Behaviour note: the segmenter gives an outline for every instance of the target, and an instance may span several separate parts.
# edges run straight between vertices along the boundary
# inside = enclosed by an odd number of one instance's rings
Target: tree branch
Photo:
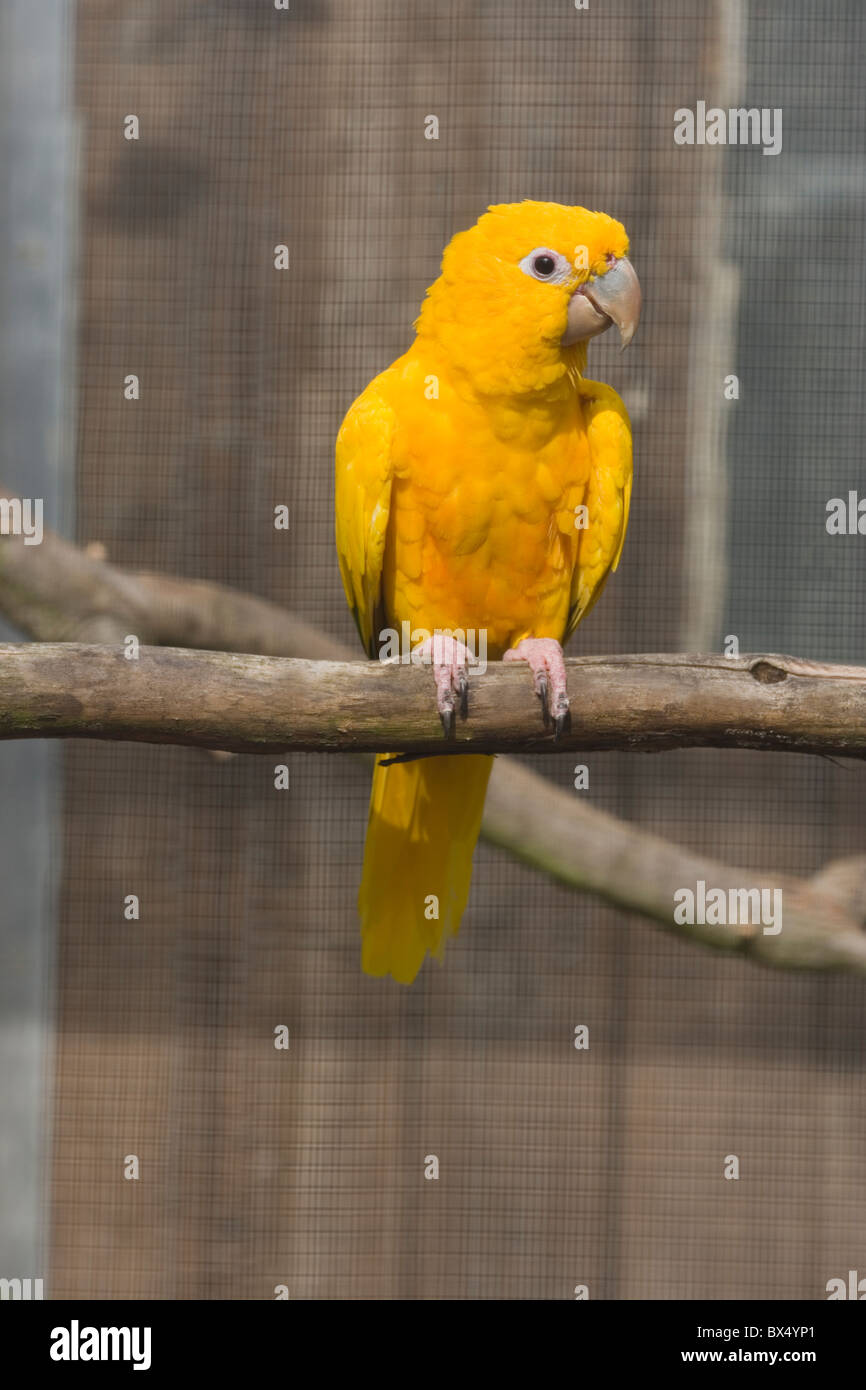
[[[826,866],[810,882],[768,870],[754,871],[728,865],[691,852],[590,806],[512,762],[506,779],[491,777],[484,822],[486,838],[567,886],[588,892],[623,910],[642,915],[670,932],[717,949],[742,953],[766,965],[791,969],[842,969],[866,974],[866,858],[845,859]],[[779,934],[765,934],[761,925],[743,926],[677,923],[674,919],[675,894],[684,888],[695,890],[698,881],[725,892],[757,888],[781,892],[782,922]]]
[[[103,547],[80,548],[46,528],[40,546],[28,546],[21,536],[0,534],[0,612],[14,625],[38,642],[120,643],[127,634],[135,634],[142,644],[256,653],[312,659],[350,660],[354,653],[274,603],[217,584],[121,569],[90,552]],[[0,485],[0,498],[14,496]]]
[[[575,708],[570,727],[557,742],[543,723],[526,667],[494,663],[483,674],[470,673],[470,717],[458,721],[454,738],[446,741],[437,715],[430,672],[412,665],[293,660],[221,652],[145,647],[131,660],[120,645],[45,644],[0,645],[0,738],[75,737],[181,744],[243,752],[313,751],[332,752],[389,752],[410,756],[466,752],[581,752],[612,749],[643,751],[695,746],[755,748],[866,757],[866,669],[812,664],[790,658],[656,655],[571,659],[567,664]]]
[[[866,857],[830,862],[811,881],[735,868],[691,853],[599,810],[555,787],[509,758],[498,758],[490,781],[482,833],[488,840],[564,885],[593,894],[620,909],[639,914],[668,931],[712,947],[743,952],[765,963],[782,967],[866,971]],[[122,571],[46,531],[40,547],[25,547],[20,537],[0,536],[0,609],[22,630],[44,642],[79,641],[119,643],[132,632],[143,642],[336,661],[352,656],[344,646],[271,603],[217,585]],[[779,934],[673,922],[673,893],[701,879],[713,887],[779,886],[784,893],[784,926]],[[863,672],[856,668],[820,668],[782,658],[769,658],[770,671],[737,667],[738,678],[757,696],[797,692],[801,679],[845,682],[836,688],[841,713],[847,712],[856,740],[863,738]],[[429,675],[416,671],[387,673],[421,691],[429,733],[441,744],[442,736],[431,712]],[[539,710],[517,669],[513,693],[538,737]],[[118,651],[106,653],[110,681],[118,669],[141,689],[143,667],[122,658]],[[70,694],[67,646],[54,659],[55,678],[64,680],[63,693]],[[711,657],[711,667],[730,673],[735,663]],[[22,694],[22,667],[8,677]],[[785,679],[760,680],[776,671],[784,662]],[[6,648],[16,657],[37,648]],[[581,682],[587,663],[577,663],[577,680]],[[8,666],[0,656],[0,673]]]

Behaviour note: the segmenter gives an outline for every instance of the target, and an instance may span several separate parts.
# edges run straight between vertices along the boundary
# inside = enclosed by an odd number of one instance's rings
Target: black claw
[[[549,685],[546,671],[541,670],[538,674],[536,680],[536,691],[541,700],[544,726],[547,726],[550,720],[549,695]]]
[[[555,716],[554,723],[554,741],[558,741],[560,737],[570,723],[570,715],[568,707],[558,711]]]
[[[468,674],[465,668],[461,667],[458,673],[458,695],[460,714],[463,719],[468,718]]]
[[[455,722],[455,714],[453,705],[449,705],[444,709],[440,711],[440,717],[446,739],[454,738]]]

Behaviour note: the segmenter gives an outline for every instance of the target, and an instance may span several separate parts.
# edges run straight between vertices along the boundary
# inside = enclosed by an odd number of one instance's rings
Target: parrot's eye
[[[548,248],[540,247],[532,251],[520,263],[521,270],[533,278],[542,281],[550,283],[561,283],[569,278],[571,273],[571,266],[564,256]]]

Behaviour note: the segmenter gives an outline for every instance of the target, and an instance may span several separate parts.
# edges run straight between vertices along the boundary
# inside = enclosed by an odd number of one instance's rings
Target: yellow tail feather
[[[378,757],[374,773],[359,905],[362,934],[362,965],[365,972],[375,976],[391,974],[396,981],[412,983],[428,951],[441,958],[447,937],[457,933],[470,889],[473,853],[480,827],[492,756],[437,756],[384,767]]]

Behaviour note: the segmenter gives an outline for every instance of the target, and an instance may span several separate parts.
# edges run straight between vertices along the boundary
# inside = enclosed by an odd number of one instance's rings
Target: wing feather
[[[392,447],[395,425],[395,413],[382,397],[374,381],[353,404],[343,422],[337,439],[335,504],[337,548],[341,575],[347,599],[365,649],[371,658],[376,657],[379,633],[384,621],[382,606],[382,572],[390,508],[393,473]]]
[[[615,391],[603,384],[584,380],[580,385],[590,449],[591,465],[585,501],[588,513],[588,524],[580,534],[578,557],[572,579],[571,600],[565,640],[569,637],[599,597],[609,574],[616,570],[622,553],[628,522],[632,485],[632,439],[629,418],[623,403]]]

